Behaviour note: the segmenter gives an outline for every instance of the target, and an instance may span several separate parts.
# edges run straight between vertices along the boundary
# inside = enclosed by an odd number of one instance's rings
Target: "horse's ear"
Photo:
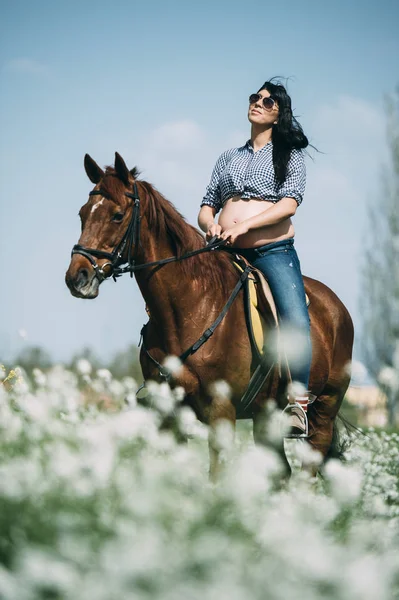
[[[90,155],[86,154],[84,158],[84,165],[86,173],[92,183],[97,184],[101,179],[104,175],[104,172],[90,156]]]
[[[115,170],[118,176],[123,182],[126,185],[128,185],[130,180],[130,173],[123,159],[119,154],[118,152],[115,152]]]

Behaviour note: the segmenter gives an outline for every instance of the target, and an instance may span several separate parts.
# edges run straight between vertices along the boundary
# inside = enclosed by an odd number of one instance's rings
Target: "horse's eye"
[[[123,220],[124,216],[124,214],[122,213],[115,213],[112,218],[113,221],[117,222],[121,222]]]

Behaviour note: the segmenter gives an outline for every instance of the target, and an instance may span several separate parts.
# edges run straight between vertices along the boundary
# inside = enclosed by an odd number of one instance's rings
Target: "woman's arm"
[[[202,231],[206,232],[206,237],[209,241],[214,235],[220,235],[221,231],[221,226],[214,222],[214,218],[216,214],[216,209],[213,207],[207,205],[203,205],[200,210],[198,217],[198,223]]]
[[[206,189],[206,192],[201,204],[201,208],[198,217],[198,223],[201,229],[206,233],[206,237],[208,240],[221,233],[221,227],[214,222],[214,218],[217,213],[222,207],[221,195],[219,183],[219,178],[222,171],[226,164],[227,159],[229,155],[229,151],[225,151],[219,156],[212,173],[210,182]]]

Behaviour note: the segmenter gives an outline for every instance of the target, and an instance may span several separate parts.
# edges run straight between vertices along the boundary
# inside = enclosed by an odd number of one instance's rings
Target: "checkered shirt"
[[[239,196],[243,199],[258,198],[275,203],[285,197],[291,197],[295,199],[298,205],[302,202],[306,183],[306,170],[302,150],[292,149],[290,158],[288,162],[286,179],[283,184],[279,186],[275,177],[272,155],[273,145],[272,140],[259,150],[254,152],[250,139],[244,146],[227,150],[220,155],[213,170],[210,182],[206,189],[205,195],[200,206],[208,205],[215,208],[217,212],[221,209],[228,199],[234,196]]]

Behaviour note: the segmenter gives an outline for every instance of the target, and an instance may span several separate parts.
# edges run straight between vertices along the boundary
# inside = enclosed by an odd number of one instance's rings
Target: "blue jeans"
[[[299,260],[294,245],[294,237],[255,248],[240,249],[237,251],[265,275],[270,286],[278,312],[281,329],[283,344],[287,353],[292,379],[300,382],[308,389],[312,352],[310,332],[310,320],[306,302],[304,285]]]

